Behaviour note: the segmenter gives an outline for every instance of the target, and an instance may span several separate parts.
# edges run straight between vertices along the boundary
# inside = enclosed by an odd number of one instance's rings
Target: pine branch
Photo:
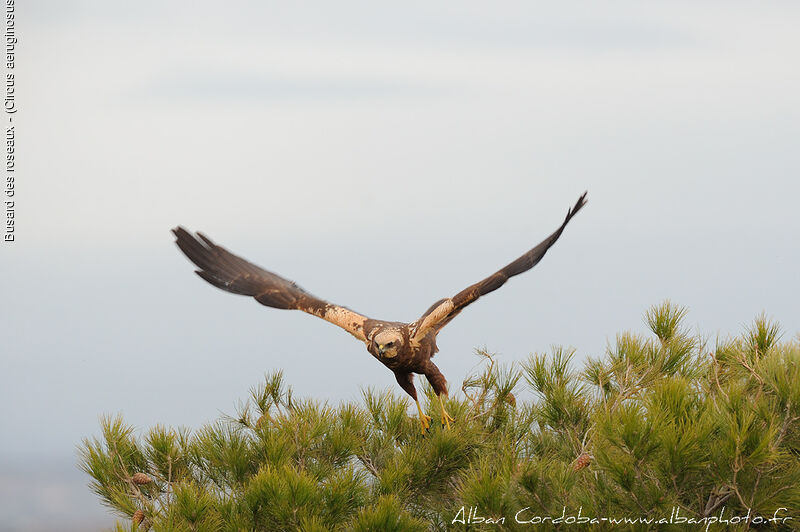
[[[214,531],[219,530],[449,530],[459,508],[478,508],[486,515],[505,515],[510,523],[516,511],[529,506],[544,515],[559,515],[564,507],[604,517],[622,516],[663,517],[675,506],[687,515],[709,517],[724,507],[767,514],[800,501],[800,434],[796,406],[800,400],[800,338],[779,344],[779,327],[762,317],[740,337],[720,344],[708,355],[703,339],[687,332],[685,309],[668,302],[650,309],[645,318],[653,337],[622,333],[602,357],[587,360],[579,373],[574,367],[574,350],[558,347],[517,364],[499,364],[499,357],[484,350],[476,351],[481,361],[446,405],[457,421],[450,430],[437,424],[420,434],[415,405],[395,391],[364,390],[362,401],[334,406],[311,400],[297,400],[280,372],[270,373],[231,414],[194,432],[156,427],[139,443],[120,418],[103,420],[103,439],[84,440],[80,465],[92,478],[91,486],[105,504],[131,519],[138,529]],[[422,385],[422,410],[432,413],[438,405],[430,386]]]

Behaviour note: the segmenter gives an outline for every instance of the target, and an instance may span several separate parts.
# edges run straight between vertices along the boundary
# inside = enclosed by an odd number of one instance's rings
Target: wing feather
[[[531,269],[541,260],[552,245],[558,240],[566,226],[572,218],[586,203],[586,193],[584,193],[567,213],[565,220],[558,229],[532,249],[500,270],[479,282],[468,287],[450,298],[446,298],[439,301],[426,311],[418,320],[411,324],[412,334],[412,341],[418,342],[433,331],[437,332],[454,318],[465,307],[479,298],[501,287],[511,277],[522,273]]]
[[[366,317],[344,307],[329,303],[305,291],[295,283],[257,266],[217,245],[210,239],[198,231],[195,237],[181,226],[172,230],[176,238],[176,243],[183,253],[199,268],[195,273],[213,286],[232,293],[254,297],[259,303],[272,308],[301,310],[330,322],[346,330],[361,341],[365,340],[364,325]]]

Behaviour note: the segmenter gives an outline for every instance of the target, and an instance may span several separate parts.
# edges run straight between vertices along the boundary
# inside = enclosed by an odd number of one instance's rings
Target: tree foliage
[[[741,337],[717,341],[714,347],[684,327],[685,309],[666,302],[645,314],[652,335],[620,334],[602,357],[587,359],[581,372],[573,366],[574,351],[556,346],[549,354],[534,354],[521,364],[499,365],[494,356],[479,350],[485,364],[479,373],[468,378],[446,406],[458,421],[448,430],[435,423],[422,435],[412,402],[397,392],[367,389],[360,403],[329,404],[293,396],[280,371],[267,376],[235,414],[195,431],[157,426],[138,437],[119,417],[102,420],[102,437],[83,441],[80,466],[91,476],[91,486],[102,501],[122,517],[116,530],[201,531],[285,530],[328,531],[491,529],[490,520],[502,520],[501,529],[525,530],[544,516],[651,519],[651,524],[599,521],[593,529],[684,529],[688,519],[706,525],[739,516],[732,529],[758,524],[755,516],[784,518],[768,522],[775,530],[800,528],[800,339],[781,343],[779,327],[761,315]],[[427,414],[438,420],[437,402],[429,387],[426,391]],[[558,521],[544,522],[545,528],[558,528]]]

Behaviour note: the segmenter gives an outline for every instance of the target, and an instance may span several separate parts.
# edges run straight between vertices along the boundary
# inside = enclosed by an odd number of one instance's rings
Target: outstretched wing
[[[439,330],[452,320],[462,309],[482,296],[499,288],[511,277],[522,273],[530,269],[540,261],[551,246],[558,240],[569,221],[586,203],[586,191],[569,211],[564,221],[558,229],[535,247],[497,272],[481,281],[468,287],[452,297],[443,299],[433,304],[418,320],[411,324],[412,342],[419,342],[430,333]]]
[[[364,322],[368,319],[362,315],[343,307],[329,303],[310,294],[293,282],[261,268],[227,251],[199,232],[194,236],[182,227],[178,227],[172,230],[176,237],[176,243],[186,256],[199,268],[196,273],[212,285],[232,293],[254,297],[260,304],[279,309],[297,309],[324,319],[344,329],[360,340],[365,341]]]

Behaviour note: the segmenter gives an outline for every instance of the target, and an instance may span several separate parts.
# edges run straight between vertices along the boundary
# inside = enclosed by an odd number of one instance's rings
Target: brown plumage
[[[422,413],[413,382],[413,373],[425,375],[440,400],[442,423],[448,425],[452,419],[443,407],[442,398],[447,396],[447,384],[445,378],[431,359],[437,351],[436,338],[440,330],[468,305],[503,285],[509,278],[529,270],[541,260],[549,248],[558,240],[569,221],[586,203],[585,192],[570,210],[559,228],[535,247],[497,272],[459,292],[455,296],[437,301],[418,319],[412,323],[392,322],[372,319],[344,307],[324,301],[305,291],[293,282],[261,268],[225,250],[200,233],[194,236],[181,227],[173,229],[178,247],[199,269],[195,272],[212,285],[230,292],[254,297],[261,304],[275,308],[301,310],[337,325],[365,343],[368,352],[394,372],[398,383],[417,403],[423,430],[428,427],[429,418]]]

